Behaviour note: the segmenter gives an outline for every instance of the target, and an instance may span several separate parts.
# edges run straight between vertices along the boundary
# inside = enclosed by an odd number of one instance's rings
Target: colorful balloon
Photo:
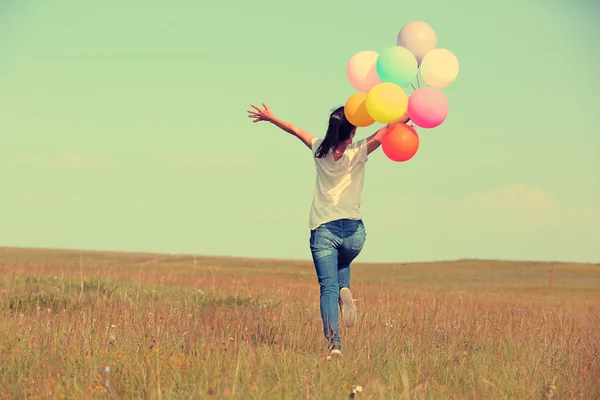
[[[425,55],[420,66],[420,74],[424,81],[430,86],[436,88],[440,88],[448,86],[457,78],[459,71],[459,64],[457,58],[451,51],[444,49],[434,49]]]
[[[366,107],[369,114],[375,121],[385,124],[395,122],[402,118],[406,113],[408,105],[408,98],[404,90],[399,86],[390,82],[383,82],[376,85],[367,93],[366,100]]]
[[[381,82],[376,71],[376,64],[379,54],[373,51],[361,51],[352,56],[348,62],[346,68],[347,76],[352,86],[359,90],[359,91],[368,92],[372,87]]]
[[[419,137],[415,129],[409,125],[401,124],[397,124],[387,130],[382,140],[382,149],[385,155],[391,160],[397,162],[404,162],[410,160],[416,153],[418,151],[420,142]]]
[[[435,32],[430,25],[422,21],[414,21],[405,25],[400,31],[397,38],[397,45],[405,47],[414,54],[418,64],[420,64],[424,56],[429,52],[437,47],[437,37]]]
[[[418,63],[413,53],[405,47],[399,46],[391,46],[383,51],[377,59],[376,68],[379,79],[383,82],[391,82],[401,87],[407,87],[414,81],[418,72]]]
[[[349,97],[344,106],[344,111],[345,115],[349,122],[355,126],[360,127],[366,127],[372,125],[375,121],[369,114],[366,107],[366,103],[367,93],[362,92],[358,92]]]
[[[438,126],[447,118],[449,106],[447,98],[441,91],[433,87],[424,87],[413,92],[408,101],[408,115],[413,123],[418,126],[424,128],[433,128]]]

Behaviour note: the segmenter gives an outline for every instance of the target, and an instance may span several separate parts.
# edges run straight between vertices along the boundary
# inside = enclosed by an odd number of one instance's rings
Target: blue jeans
[[[350,288],[350,264],[360,253],[366,240],[366,231],[362,220],[357,220],[342,219],[326,223],[311,231],[310,238],[310,247],[320,289],[320,308],[325,337],[333,344],[341,347],[341,341],[339,335],[338,310],[339,294],[340,289],[344,287]]]

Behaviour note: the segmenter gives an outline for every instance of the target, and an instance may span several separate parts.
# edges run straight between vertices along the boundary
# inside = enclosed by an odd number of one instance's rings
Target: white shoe
[[[337,345],[333,345],[331,346],[330,347],[330,360],[331,358],[332,357],[342,357],[342,353],[338,346]]]
[[[343,320],[346,327],[351,327],[355,325],[356,319],[356,308],[352,296],[350,289],[344,286],[340,291],[340,307]]]

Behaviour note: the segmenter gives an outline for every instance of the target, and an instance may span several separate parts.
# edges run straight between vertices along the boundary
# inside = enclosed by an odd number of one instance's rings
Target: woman
[[[350,265],[362,250],[366,239],[366,232],[359,209],[361,202],[365,164],[368,155],[379,147],[388,125],[366,138],[353,143],[356,127],[345,118],[344,107],[337,108],[330,115],[328,128],[324,139],[316,138],[305,131],[277,118],[266,104],[262,103],[264,109],[251,105],[254,110],[248,110],[249,116],[254,122],[267,121],[300,139],[312,152],[316,167],[316,181],[314,195],[309,219],[310,235],[310,247],[320,288],[320,308],[325,337],[329,340],[329,350],[331,355],[341,355],[341,344],[338,321],[338,304],[345,326],[352,327],[356,320],[356,310],[350,289]],[[410,119],[405,115],[398,123],[406,123]]]

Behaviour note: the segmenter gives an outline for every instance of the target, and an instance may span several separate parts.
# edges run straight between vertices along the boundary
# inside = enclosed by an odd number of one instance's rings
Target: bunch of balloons
[[[459,70],[458,60],[451,51],[437,47],[437,36],[431,26],[421,21],[414,21],[405,25],[400,31],[397,37],[397,45],[386,48],[380,54],[374,51],[361,51],[352,56],[347,64],[346,72],[351,85],[359,91],[348,98],[345,107],[346,118],[355,126],[366,127],[376,122],[391,124],[398,121],[407,114],[414,125],[429,129],[439,126],[448,116],[448,100],[439,89],[450,85],[457,78]],[[397,123],[385,132],[382,148],[386,156],[393,161],[402,162],[411,159],[416,153],[419,147],[419,137],[413,126]],[[414,90],[409,98],[404,90],[411,86]],[[428,86],[422,88],[419,76]],[[413,86],[416,78],[417,87]]]

